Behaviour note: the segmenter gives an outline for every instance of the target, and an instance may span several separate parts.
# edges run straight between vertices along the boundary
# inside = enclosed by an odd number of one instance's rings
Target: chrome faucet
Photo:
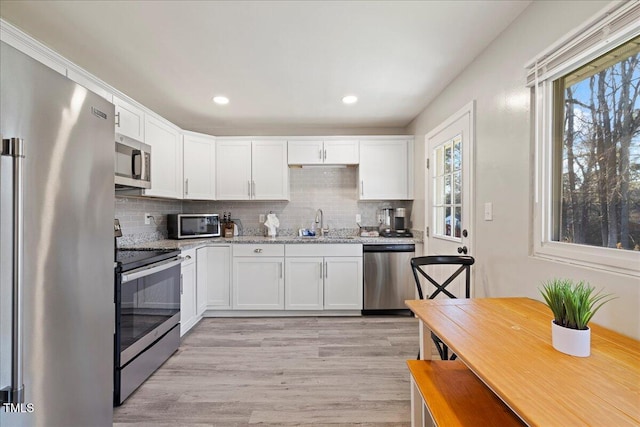
[[[320,236],[323,236],[329,232],[329,228],[324,228],[323,211],[319,208],[316,213],[315,222],[317,224],[319,224]],[[315,227],[318,228],[318,226]]]

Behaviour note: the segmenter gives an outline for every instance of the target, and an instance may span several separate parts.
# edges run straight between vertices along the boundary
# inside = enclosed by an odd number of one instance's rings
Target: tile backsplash
[[[360,214],[362,218],[361,226],[377,226],[377,211],[382,207],[403,207],[407,209],[407,219],[411,217],[412,201],[358,201],[357,169],[352,167],[346,168],[290,168],[290,201],[181,201],[126,197],[116,197],[116,217],[120,219],[123,230],[123,243],[131,239],[141,241],[153,240],[166,237],[166,213],[216,213],[231,212],[232,218],[240,220],[245,235],[262,235],[263,227],[259,220],[259,215],[274,212],[280,221],[279,235],[294,235],[299,228],[309,228],[315,218],[317,209],[323,209],[325,227],[328,226],[331,234],[357,234],[356,214]],[[150,213],[154,218],[149,226],[144,224],[144,213]]]

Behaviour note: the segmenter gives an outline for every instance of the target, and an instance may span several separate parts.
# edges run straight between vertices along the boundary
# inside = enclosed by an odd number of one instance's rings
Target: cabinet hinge
[[[426,168],[429,169],[430,165],[430,160],[428,157],[426,160]]]
[[[426,230],[426,237],[429,237],[430,233],[429,232],[429,228],[427,225]]]

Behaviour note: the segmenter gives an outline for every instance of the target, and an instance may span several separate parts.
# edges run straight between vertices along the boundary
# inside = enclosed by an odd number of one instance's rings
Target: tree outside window
[[[554,184],[553,241],[640,251],[640,37],[634,39],[554,82]]]

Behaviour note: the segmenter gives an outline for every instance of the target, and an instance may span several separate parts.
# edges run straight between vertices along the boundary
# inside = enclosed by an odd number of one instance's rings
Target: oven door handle
[[[163,262],[154,264],[136,269],[126,273],[123,273],[121,277],[121,283],[125,283],[139,278],[160,272],[166,270],[182,263],[186,259],[183,257],[177,257]]]

